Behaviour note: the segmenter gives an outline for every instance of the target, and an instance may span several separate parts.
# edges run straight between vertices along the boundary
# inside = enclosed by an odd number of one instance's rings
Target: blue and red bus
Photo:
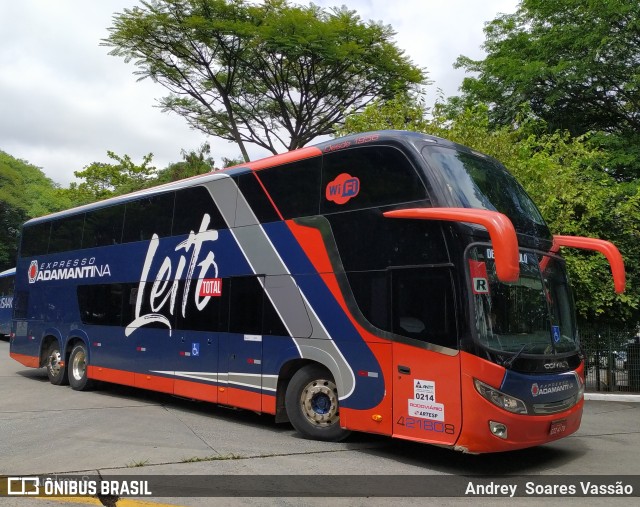
[[[13,303],[14,282],[15,274],[15,267],[7,270],[0,272],[0,336],[8,336],[10,333],[12,319]]]
[[[290,421],[304,437],[332,441],[343,439],[352,431],[370,432],[477,453],[509,450],[544,444],[577,431],[583,410],[584,362],[576,329],[573,299],[559,248],[574,247],[601,251],[610,260],[616,291],[624,291],[625,275],[621,256],[613,244],[595,239],[553,236],[529,196],[497,160],[433,136],[399,131],[381,131],[342,138],[235,167],[30,220],[23,227],[17,268],[14,319],[10,348],[12,357],[26,366],[46,368],[50,381],[84,391],[96,381],[117,383],[274,415],[278,422]]]

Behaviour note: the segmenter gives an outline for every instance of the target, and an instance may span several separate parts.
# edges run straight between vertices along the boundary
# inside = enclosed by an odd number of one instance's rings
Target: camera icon
[[[7,496],[14,496],[38,495],[40,490],[40,481],[39,477],[7,477]]]

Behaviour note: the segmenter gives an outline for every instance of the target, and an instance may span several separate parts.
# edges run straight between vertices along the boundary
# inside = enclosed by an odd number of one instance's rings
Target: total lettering
[[[198,267],[196,290],[192,293],[197,310],[202,311],[212,296],[202,296],[201,291],[203,282],[212,269],[213,278],[217,278],[218,268],[212,251],[208,249],[204,259],[200,260],[201,250],[210,243],[218,239],[218,231],[209,229],[210,215],[204,214],[198,233],[191,232],[188,238],[177,245],[174,251],[181,253],[175,268],[172,260],[168,255],[164,258],[148,293],[149,273],[154,262],[160,240],[156,233],[152,236],[145,259],[137,292],[135,314],[134,320],[126,328],[124,335],[128,336],[138,328],[153,323],[159,323],[172,330],[171,323],[167,317],[159,312],[168,305],[169,314],[174,315],[179,290],[179,282],[183,277],[186,268],[184,288],[181,295],[181,315],[185,316],[188,299],[194,273]],[[143,302],[147,296],[151,313],[141,314]]]

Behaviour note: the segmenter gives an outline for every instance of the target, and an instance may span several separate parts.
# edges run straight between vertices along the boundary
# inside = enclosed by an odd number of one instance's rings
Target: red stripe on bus
[[[278,208],[261,180],[258,175],[257,172],[253,172],[253,173],[268,199],[271,204],[281,220],[285,220],[284,219]]]
[[[268,168],[314,157],[322,155],[322,151],[316,147],[307,147],[277,155],[241,165],[243,167],[248,167],[255,171],[257,171]]]
[[[215,403],[218,401],[218,385],[205,384],[181,379],[176,379],[174,385],[174,394],[177,396],[181,396],[197,400]]]
[[[134,373],[126,371],[91,365],[88,365],[87,374],[89,378],[122,385],[134,386],[135,382]]]
[[[22,364],[28,367],[36,368],[40,368],[40,358],[37,356],[32,356],[20,354],[15,353],[11,352],[10,357]]]

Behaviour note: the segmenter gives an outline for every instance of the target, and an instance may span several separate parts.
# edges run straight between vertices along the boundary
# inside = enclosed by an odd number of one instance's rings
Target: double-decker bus
[[[583,412],[584,364],[576,329],[572,296],[559,248],[565,246],[599,250],[610,260],[616,291],[624,290],[624,265],[614,245],[595,239],[552,236],[534,204],[513,177],[496,160],[446,140],[418,133],[382,131],[342,138],[235,167],[30,220],[23,227],[17,270],[11,357],[29,367],[45,367],[51,382],[84,391],[96,380],[123,384],[275,415],[276,421],[289,421],[304,437],[332,441],[343,439],[353,430],[387,435],[475,453],[511,450],[542,444],[576,432]]]
[[[11,268],[11,269],[0,272],[0,336],[7,337],[10,333],[12,319],[13,305],[14,280],[15,276],[15,268]]]

